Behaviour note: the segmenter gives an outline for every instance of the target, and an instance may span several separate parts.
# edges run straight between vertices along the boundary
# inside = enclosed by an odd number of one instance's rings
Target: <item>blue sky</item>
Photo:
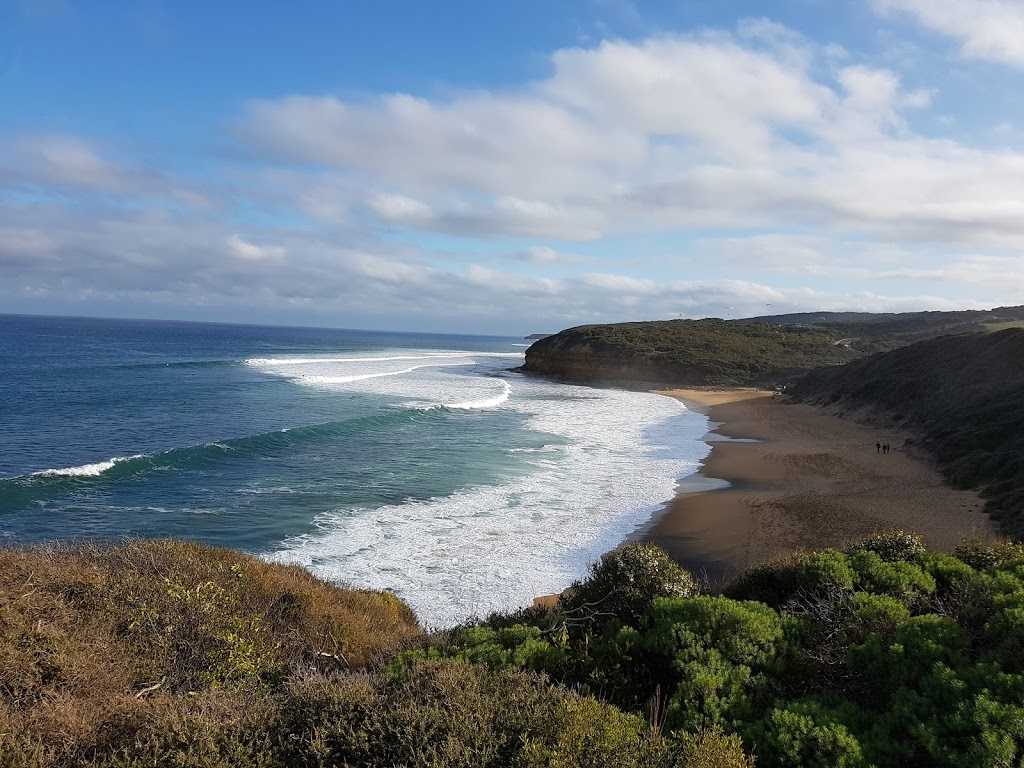
[[[157,0],[0,0],[0,312],[181,318],[389,329],[521,334],[593,322],[829,310],[959,309],[1020,303],[1024,294],[1024,2],[1017,0],[791,0],[781,2],[594,0],[303,2]]]

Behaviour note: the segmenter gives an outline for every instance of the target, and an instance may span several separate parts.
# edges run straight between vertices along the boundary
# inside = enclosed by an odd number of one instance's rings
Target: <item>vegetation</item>
[[[554,683],[536,672],[449,659],[393,660],[399,652],[428,642],[409,608],[389,593],[346,590],[321,582],[302,569],[269,564],[229,550],[176,541],[131,541],[116,545],[82,545],[0,549],[0,767],[41,766],[177,766],[181,768],[244,766],[466,766],[644,766],[748,766],[737,737],[707,729],[668,738],[641,716]]]
[[[806,313],[750,318],[754,322],[810,324],[837,332],[854,348],[863,353],[887,351],[939,336],[1000,330],[1009,327],[1024,327],[1024,306],[994,308],[990,310],[971,310],[946,312],[934,311],[899,313],[829,312],[819,313]]]
[[[999,330],[1024,326],[1024,306],[954,312],[878,313],[804,313],[735,320],[708,319],[640,322],[579,326],[542,339],[528,349],[523,370],[588,382],[611,382],[625,386],[642,387],[654,385],[702,386],[786,385],[814,368],[842,364],[879,351],[888,351],[942,335]]]
[[[494,670],[533,669],[655,723],[678,744],[677,732],[737,736],[759,766],[930,766],[1019,766],[1024,760],[1024,660],[1019,656],[1024,636],[1024,547],[1007,543],[992,547],[968,543],[954,555],[927,553],[917,536],[894,531],[845,550],[800,554],[753,570],[722,595],[660,596],[677,588],[678,574],[666,571],[664,582],[645,578],[648,602],[632,623],[599,603],[570,596],[551,613],[526,612],[514,618],[497,616],[398,657],[392,669],[445,657],[485,665]],[[607,558],[580,587],[591,591],[597,582],[630,595],[629,612],[639,608],[628,571],[608,568]],[[619,559],[641,561],[647,556],[643,550]]]
[[[266,766],[339,766],[745,768],[756,766],[1020,766],[1024,750],[1024,545],[967,543],[953,555],[927,553],[917,536],[893,531],[842,551],[803,553],[752,570],[720,596],[700,594],[691,576],[653,547],[635,544],[609,554],[551,610],[530,609],[426,637],[406,607],[389,594],[332,588],[297,568],[272,565],[224,550],[171,541],[0,550],[0,766]]]
[[[942,337],[850,363],[841,369],[821,369],[806,375],[791,391],[800,400],[853,412],[858,409],[920,435],[920,447],[934,456],[948,480],[956,487],[981,490],[990,512],[1010,535],[1024,536],[1024,329],[1012,328],[995,332]]]
[[[524,370],[591,381],[600,380],[627,382],[632,386],[645,386],[651,383],[730,386],[786,381],[803,372],[822,365],[833,365],[855,359],[859,354],[835,343],[842,337],[831,330],[809,326],[782,326],[759,323],[706,319],[579,326],[538,341],[527,350]]]

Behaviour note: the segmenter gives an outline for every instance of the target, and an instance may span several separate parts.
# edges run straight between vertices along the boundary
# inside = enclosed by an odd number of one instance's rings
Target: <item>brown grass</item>
[[[184,712],[218,712],[217,717],[239,718],[298,671],[365,668],[393,655],[423,635],[411,610],[391,594],[343,589],[324,583],[301,568],[269,564],[236,552],[187,542],[159,540],[126,542],[116,545],[82,544],[0,549],[0,754],[13,765],[75,764],[107,751],[150,723]]]

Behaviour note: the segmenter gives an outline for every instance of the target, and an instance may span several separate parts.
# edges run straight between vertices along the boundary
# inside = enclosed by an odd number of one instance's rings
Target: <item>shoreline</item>
[[[922,534],[929,550],[951,550],[965,538],[993,539],[999,535],[995,525],[982,510],[983,502],[976,492],[957,490],[948,485],[930,461],[914,455],[907,440],[913,436],[898,430],[855,421],[814,406],[789,402],[787,398],[765,390],[745,389],[722,390],[668,389],[656,393],[676,398],[709,418],[708,433],[702,438],[712,449],[695,473],[680,479],[675,497],[629,540],[655,543],[715,590],[751,567],[796,551],[843,547],[877,532],[900,529]],[[889,454],[875,451],[878,441],[892,445]]]

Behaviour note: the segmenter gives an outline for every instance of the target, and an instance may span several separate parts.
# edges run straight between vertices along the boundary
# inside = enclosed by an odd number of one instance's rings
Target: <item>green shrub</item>
[[[915,558],[915,563],[935,580],[937,593],[941,597],[962,586],[977,575],[975,569],[959,558],[943,553],[925,553]]]
[[[653,656],[652,665],[670,664],[671,676],[662,678],[668,690],[673,690],[667,711],[670,726],[691,730],[732,723],[746,716],[758,706],[762,697],[770,695],[768,672],[776,666],[784,638],[783,622],[775,611],[759,603],[734,601],[726,598],[701,596],[689,599],[659,599],[652,604],[647,617],[650,628],[641,641],[643,649]]]
[[[560,609],[564,612],[595,618],[599,621],[616,618],[625,623],[635,625],[652,600],[664,597],[687,597],[698,593],[697,584],[691,575],[677,564],[660,548],[647,544],[631,544],[604,555],[599,562],[591,566],[589,579],[574,583],[560,601]]]
[[[973,539],[964,542],[956,548],[954,553],[956,557],[976,570],[983,570],[1001,565],[1008,562],[1024,559],[1024,544],[1004,540],[993,543],[987,543],[977,539]]]
[[[825,550],[809,556],[799,573],[799,581],[802,588],[807,589],[813,589],[827,585],[834,585],[843,589],[852,590],[857,579],[857,575],[849,558],[845,553],[833,550]]]
[[[836,717],[828,708],[815,702],[796,702],[786,707],[773,709],[763,722],[750,730],[749,741],[756,746],[758,764],[767,768],[799,766],[803,768],[869,768],[870,764],[864,756],[860,742]]]
[[[923,539],[920,535],[901,531],[892,531],[874,535],[848,549],[847,552],[862,551],[876,553],[884,562],[910,561],[926,551]]]
[[[856,573],[856,582],[859,589],[878,594],[887,594],[905,601],[911,601],[934,593],[936,589],[935,579],[915,563],[902,561],[886,561],[873,551],[860,550],[851,552],[848,556],[851,565]]]
[[[777,610],[793,599],[802,586],[802,574],[811,554],[800,552],[755,566],[725,587],[723,594],[731,599],[763,602]]]
[[[576,767],[606,765],[642,768],[656,768],[668,759],[667,745],[640,718],[547,682],[541,676],[516,670],[492,671],[485,667],[451,660],[410,663],[402,679],[387,680],[370,676],[347,676],[339,679],[317,676],[295,682],[287,711],[282,755],[287,765],[301,768],[329,765],[376,766],[404,765],[443,768],[497,768],[511,765]]]

